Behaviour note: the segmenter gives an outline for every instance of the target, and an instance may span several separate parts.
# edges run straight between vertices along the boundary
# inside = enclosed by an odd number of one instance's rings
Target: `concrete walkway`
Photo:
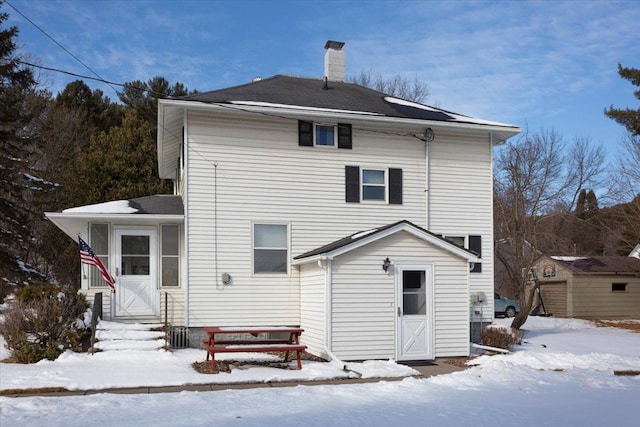
[[[307,386],[370,383],[385,381],[399,381],[407,377],[393,377],[389,378],[343,379],[330,380],[285,382],[253,383],[215,384],[182,385],[172,386],[150,387],[116,388],[85,390],[36,389],[32,390],[28,389],[17,391],[13,393],[0,392],[0,395],[8,397],[49,396],[53,397],[68,396],[79,396],[103,393],[124,394],[173,393],[183,391],[215,391],[235,389],[245,389],[279,387],[292,387],[302,385]],[[427,378],[433,376],[452,373],[466,369],[443,362],[434,362],[422,364],[410,364],[412,368],[421,373],[413,378]]]

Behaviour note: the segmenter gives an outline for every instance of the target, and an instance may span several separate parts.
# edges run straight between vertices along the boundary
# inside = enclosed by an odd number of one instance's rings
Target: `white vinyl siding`
[[[190,326],[225,325],[292,325],[300,323],[300,301],[299,268],[292,268],[288,276],[252,275],[252,247],[251,224],[256,221],[290,224],[290,258],[353,233],[405,219],[424,227],[425,184],[424,143],[413,138],[391,137],[386,134],[360,133],[354,129],[354,140],[362,141],[349,150],[310,150],[298,146],[298,123],[294,120],[280,120],[253,116],[239,120],[226,115],[191,111],[188,115],[188,162],[186,210],[189,214],[188,246],[189,266]],[[383,169],[391,165],[402,169],[404,179],[415,184],[404,190],[402,205],[374,204],[349,204],[344,201],[344,167],[350,164],[365,164],[369,167]],[[233,285],[222,287],[215,271],[220,275],[225,272],[233,276]],[[217,177],[214,182],[214,163]]]
[[[430,231],[439,234],[455,236],[463,236],[476,235],[481,236],[482,269],[481,273],[473,273],[470,277],[470,293],[483,292],[487,295],[492,295],[494,291],[493,276],[493,213],[492,150],[488,134],[460,134],[437,132],[436,138],[429,146],[430,204],[429,208],[430,220]],[[488,297],[483,304],[483,321],[490,321],[493,317],[493,301]],[[480,320],[479,315],[474,320]]]
[[[322,357],[327,357],[324,347],[326,339],[326,329],[325,325],[326,313],[326,271],[315,263],[311,263],[300,266],[300,289],[301,295],[300,299],[301,309],[301,314],[300,325],[304,330],[302,337],[303,344],[307,345],[310,353],[318,355]]]
[[[395,277],[391,268],[389,274],[383,272],[382,262],[388,256],[394,264],[432,264],[434,268],[434,296],[435,300],[434,327],[435,357],[468,356],[469,328],[467,276],[468,272],[467,262],[441,249],[436,248],[405,232],[400,232],[335,258],[332,262],[332,315],[331,322],[332,352],[344,360],[354,360],[395,358],[397,306]]]

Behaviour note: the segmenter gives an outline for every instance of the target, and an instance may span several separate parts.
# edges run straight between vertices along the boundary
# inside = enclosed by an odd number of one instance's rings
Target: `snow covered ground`
[[[77,426],[100,425],[137,426],[143,424],[158,426],[219,426],[230,425],[253,426],[360,426],[489,425],[493,424],[527,426],[554,425],[627,425],[637,418],[636,404],[640,396],[640,375],[614,375],[621,371],[640,371],[640,334],[615,328],[598,328],[589,322],[578,320],[530,317],[525,326],[527,343],[516,347],[513,354],[480,357],[474,360],[478,365],[461,372],[424,379],[406,378],[401,381],[360,384],[261,388],[257,389],[132,395],[102,394],[73,397],[0,397],[0,426]],[[34,365],[0,364],[0,389],[51,387],[83,389],[225,382],[304,380],[339,377],[344,374],[327,363],[304,362],[302,371],[242,366],[228,374],[204,375],[191,370],[190,363],[203,360],[203,351],[181,350],[173,353],[131,351],[99,353],[95,355],[65,353],[56,361],[43,361]],[[348,364],[366,376],[411,376],[412,369],[387,361]],[[498,320],[502,324],[509,324],[510,320]],[[0,358],[7,356],[1,348]]]

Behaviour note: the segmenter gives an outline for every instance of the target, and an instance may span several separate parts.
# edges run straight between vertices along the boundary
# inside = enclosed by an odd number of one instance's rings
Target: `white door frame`
[[[395,271],[396,295],[396,360],[428,360],[434,358],[434,336],[435,332],[434,321],[435,306],[434,299],[434,264],[422,263],[420,264],[395,264]],[[425,315],[408,315],[404,314],[403,305],[403,271],[424,271],[425,283],[426,311]],[[411,332],[411,327],[415,327],[415,331],[419,331],[419,335],[413,338],[417,338],[416,346],[407,351],[402,347],[413,337],[407,337],[406,334]]]
[[[156,227],[142,226],[114,226],[114,253],[113,270],[116,280],[116,292],[113,296],[112,313],[112,318],[133,318],[137,317],[146,318],[156,318],[160,316],[160,294],[158,290],[158,231]],[[122,252],[121,246],[122,242],[121,237],[131,235],[149,236],[149,274],[140,276],[141,282],[135,283],[136,275],[123,275],[121,262]]]

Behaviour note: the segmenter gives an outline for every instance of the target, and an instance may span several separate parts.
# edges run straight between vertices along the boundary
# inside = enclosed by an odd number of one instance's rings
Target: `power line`
[[[61,73],[81,78],[86,79],[97,81],[110,85],[114,85],[122,87],[128,86],[126,84],[109,81],[103,79],[79,74],[59,69],[45,66],[39,65],[22,60],[17,58],[17,62],[21,63],[28,66],[45,70],[50,71]],[[135,89],[137,88],[131,86]]]
[[[98,77],[99,80],[104,82],[108,85],[117,93],[117,89],[110,84],[107,80],[103,78],[95,71],[76,56],[55,39],[23,13],[10,3],[9,1],[5,0],[4,2],[15,11],[42,33],[53,42],[93,74]]]

